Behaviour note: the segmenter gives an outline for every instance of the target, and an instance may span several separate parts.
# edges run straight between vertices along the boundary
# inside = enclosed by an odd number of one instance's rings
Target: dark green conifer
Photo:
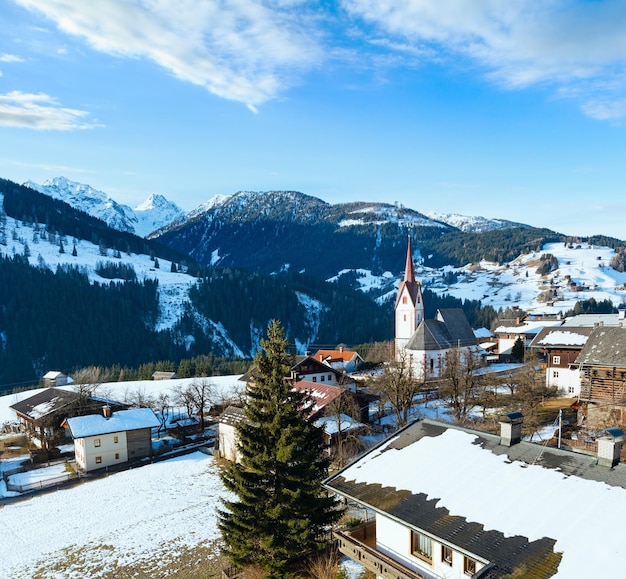
[[[267,339],[261,339],[261,349],[255,358],[255,384],[248,387],[246,404],[244,409],[245,419],[237,427],[241,464],[231,463],[223,469],[221,475],[226,488],[233,492],[237,498],[224,502],[226,509],[219,512],[219,525],[225,544],[225,551],[232,564],[238,567],[254,566],[262,569],[268,577],[280,578],[288,576],[309,557],[327,546],[329,528],[341,515],[336,501],[322,492],[321,482],[327,474],[329,460],[324,455],[323,432],[313,425],[309,413],[311,401],[302,393],[294,390],[285,378],[292,361],[284,331],[279,322],[274,321],[268,326]]]

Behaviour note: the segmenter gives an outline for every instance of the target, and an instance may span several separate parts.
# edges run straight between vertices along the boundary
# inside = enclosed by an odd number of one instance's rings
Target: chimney
[[[598,439],[598,465],[612,468],[620,462],[620,457],[621,449],[625,434],[620,428],[609,428],[605,430],[607,434]]]
[[[520,412],[514,412],[502,416],[500,420],[500,434],[501,432],[500,444],[504,446],[513,446],[521,441],[523,414]]]
[[[102,410],[104,418],[108,419],[111,417],[112,413],[111,408],[109,405],[105,405]]]

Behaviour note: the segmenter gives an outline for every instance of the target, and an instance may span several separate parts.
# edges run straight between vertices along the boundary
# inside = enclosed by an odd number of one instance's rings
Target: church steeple
[[[405,269],[404,282],[415,283],[415,275],[413,262],[412,258],[411,239],[408,235],[408,241],[406,261]]]
[[[396,359],[398,359],[407,344],[424,318],[424,308],[421,283],[415,280],[415,273],[412,255],[411,240],[409,235],[407,245],[407,252],[404,278],[399,285],[397,298],[395,306],[395,339]]]

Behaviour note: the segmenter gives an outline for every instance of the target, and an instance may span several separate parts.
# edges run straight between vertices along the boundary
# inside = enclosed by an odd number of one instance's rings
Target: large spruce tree
[[[336,500],[323,493],[321,482],[327,474],[329,462],[324,455],[323,433],[312,424],[309,414],[311,400],[295,390],[285,378],[292,361],[284,331],[279,322],[273,321],[268,325],[267,338],[261,340],[261,349],[255,359],[256,370],[253,384],[248,387],[243,421],[237,427],[240,464],[231,463],[222,470],[222,479],[225,485],[237,497],[224,502],[226,509],[219,512],[219,525],[225,545],[225,551],[233,565],[243,568],[250,566],[260,567],[269,577],[281,578],[288,576],[311,556],[327,545],[329,527],[341,516]]]

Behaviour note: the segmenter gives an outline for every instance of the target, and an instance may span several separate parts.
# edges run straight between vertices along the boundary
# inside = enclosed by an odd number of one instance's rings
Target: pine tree
[[[285,377],[292,362],[284,332],[279,322],[273,320],[268,327],[267,338],[261,340],[261,349],[255,358],[255,384],[248,387],[243,420],[237,427],[241,464],[231,463],[222,470],[221,477],[226,487],[236,495],[237,499],[224,502],[226,510],[219,510],[219,525],[225,544],[225,551],[232,564],[238,567],[254,566],[263,570],[267,577],[280,578],[288,576],[305,560],[326,547],[329,528],[341,515],[336,500],[322,493],[321,481],[327,474],[329,459],[323,454],[324,444],[322,431],[313,426],[309,414],[311,401],[302,393],[293,389]]]

